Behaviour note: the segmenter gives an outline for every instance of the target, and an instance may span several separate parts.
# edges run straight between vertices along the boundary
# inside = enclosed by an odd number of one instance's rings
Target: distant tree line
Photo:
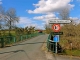
[[[15,27],[15,31],[16,35],[26,35],[30,34],[35,33],[35,27],[32,26],[28,27],[28,26],[24,28]]]

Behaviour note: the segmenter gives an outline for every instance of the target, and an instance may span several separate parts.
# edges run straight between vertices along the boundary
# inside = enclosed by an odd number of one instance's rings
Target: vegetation
[[[13,35],[18,35],[29,34],[34,33],[35,27],[29,26],[31,27],[20,28],[16,26],[16,22],[17,24],[19,22],[19,18],[16,14],[16,10],[13,8],[9,8],[9,9],[5,11],[5,8],[4,10],[3,6],[0,5],[0,36],[6,35],[10,35],[8,36]]]
[[[65,50],[65,54],[68,55],[76,56],[80,57],[80,50]]]
[[[0,31],[1,29],[0,34],[1,37],[1,32],[3,32],[4,30],[4,34],[5,36],[5,30],[9,31],[9,35],[8,33],[9,37],[11,35],[10,31],[13,29],[15,29],[16,24],[15,23],[19,21],[19,17],[17,17],[16,12],[17,11],[13,8],[11,8],[6,11],[4,10],[3,6],[0,5]]]
[[[16,10],[13,8],[9,8],[11,9],[7,10],[6,14],[6,18],[5,16],[7,23],[6,21],[6,25],[9,29],[9,36],[10,34],[11,29],[15,27],[15,23],[19,21],[19,17],[16,16]]]
[[[61,24],[61,30],[59,31],[63,32],[63,35],[60,35],[60,40],[59,44],[62,48],[63,50],[63,54],[72,55],[76,56],[80,56],[80,24],[75,23],[75,21],[74,20],[69,18],[69,16],[70,10],[66,8],[62,10],[59,12],[59,19],[64,20],[69,20],[73,21],[69,24]],[[46,32],[47,33],[53,32],[52,31],[50,25],[45,25],[46,27],[45,26]]]
[[[50,26],[50,25],[45,24],[45,33],[50,34],[48,33],[52,32],[52,30]]]
[[[16,10],[13,8],[9,8],[9,9],[5,11],[5,8],[4,10],[3,6],[0,5],[0,48],[2,44],[3,47],[5,41],[5,45],[10,44],[14,42],[18,42],[23,40],[24,39],[25,41],[26,38],[30,38],[32,35],[37,36],[33,34],[36,34],[35,29],[36,28],[32,26],[28,27],[28,26],[24,28],[17,27],[16,24],[17,23],[19,22],[19,18],[16,14]]]
[[[66,54],[70,54],[66,51],[70,51],[72,48],[73,54],[74,55],[76,55],[75,52],[77,53],[78,51],[80,54],[79,49],[80,51],[80,33],[79,35],[80,31],[80,27],[79,29],[80,25],[80,24],[76,25],[71,24],[67,25],[62,26],[61,30],[63,33],[64,34],[60,36],[60,42],[59,43],[65,51]],[[80,56],[79,53],[78,55]],[[72,43],[72,47],[71,45]]]
[[[37,36],[38,35],[40,35],[35,31],[34,27],[27,27],[27,29],[25,28],[20,28],[16,27],[16,28],[11,30],[10,33],[11,34],[10,36],[8,30],[0,30],[1,33],[0,38],[0,47],[3,47],[7,45],[12,45],[12,44],[17,42],[24,41],[26,39]],[[5,33],[4,34],[4,32],[5,32]]]
[[[62,33],[63,31],[63,35],[60,36],[60,42],[59,43],[65,52],[63,52],[69,55],[72,54],[73,55],[80,56],[79,52],[80,54],[80,37],[79,39],[80,35],[79,32],[80,34],[80,27],[79,29],[80,25],[80,24],[76,24],[75,21],[73,21],[74,20],[69,18],[69,14],[70,10],[66,8],[67,9],[62,10],[62,12],[60,12],[60,15],[61,19],[66,20],[64,19],[68,20],[68,19],[72,21],[71,23],[69,24],[64,24],[61,28]],[[71,54],[71,52],[72,52],[72,53]]]

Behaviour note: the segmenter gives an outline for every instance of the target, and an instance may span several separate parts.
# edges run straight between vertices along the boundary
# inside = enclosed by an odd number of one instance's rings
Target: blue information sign
[[[59,42],[59,35],[54,35],[53,38],[53,42]]]

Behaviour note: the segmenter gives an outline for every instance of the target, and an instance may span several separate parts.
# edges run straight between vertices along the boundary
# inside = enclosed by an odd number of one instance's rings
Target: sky
[[[35,27],[40,29],[44,29],[45,25],[46,24],[47,24],[49,19],[58,19],[59,17],[58,13],[59,11],[60,10],[65,8],[69,8],[70,10],[70,18],[75,19],[76,21],[76,19],[80,19],[80,0],[0,0],[0,5],[1,5],[6,9],[4,10],[8,10],[10,8],[15,8],[16,9],[16,13],[19,18],[20,16],[19,23],[17,23],[17,26],[22,27],[31,26],[35,26]],[[80,21],[78,20],[77,23],[79,23]]]

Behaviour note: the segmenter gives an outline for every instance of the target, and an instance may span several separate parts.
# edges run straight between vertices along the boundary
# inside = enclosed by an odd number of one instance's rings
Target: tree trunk
[[[9,28],[9,37],[11,35],[10,30],[11,32],[11,19],[10,17]]]

